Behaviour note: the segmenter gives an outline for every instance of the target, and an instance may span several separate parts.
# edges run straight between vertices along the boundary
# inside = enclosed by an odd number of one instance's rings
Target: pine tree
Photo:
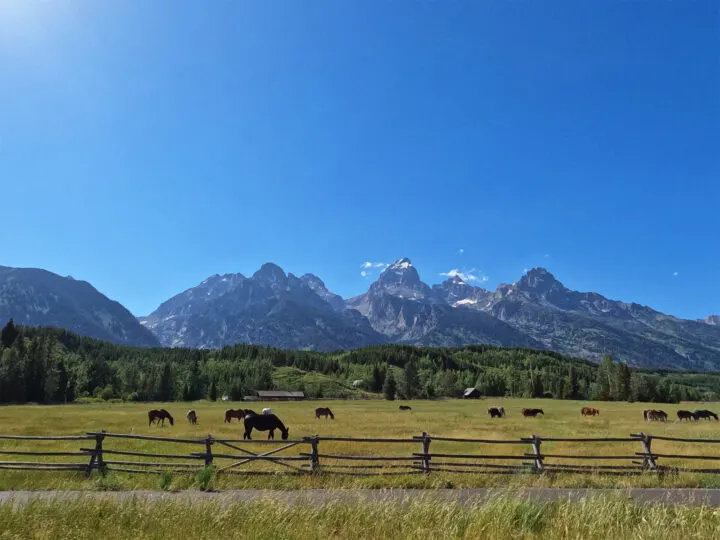
[[[208,399],[213,402],[217,400],[217,394],[218,394],[215,380],[213,379],[211,382],[209,390]]]
[[[0,341],[5,348],[10,348],[13,344],[15,340],[18,335],[18,332],[15,326],[12,317],[0,333]]]
[[[174,398],[174,382],[171,367],[169,363],[165,363],[159,376],[157,392],[157,399],[160,401],[172,401]]]
[[[410,359],[405,365],[404,382],[404,394],[407,399],[412,399],[417,396],[419,387],[419,379],[416,365],[414,360]]]
[[[397,389],[396,381],[392,372],[388,367],[388,372],[386,376],[383,388],[383,392],[386,400],[395,400]]]

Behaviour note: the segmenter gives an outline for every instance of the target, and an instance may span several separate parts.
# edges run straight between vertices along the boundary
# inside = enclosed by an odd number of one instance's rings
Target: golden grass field
[[[290,440],[317,434],[321,436],[407,438],[426,432],[432,436],[493,439],[517,439],[534,435],[549,437],[626,437],[631,433],[643,432],[665,436],[720,439],[720,423],[715,421],[675,422],[675,413],[679,408],[720,410],[718,404],[661,405],[671,417],[667,423],[645,423],[641,411],[651,405],[606,402],[598,403],[548,400],[484,399],[398,402],[375,400],[360,401],[282,402],[245,404],[258,412],[269,405],[290,429]],[[198,402],[160,404],[114,403],[56,406],[0,406],[0,435],[78,435],[93,431],[188,438],[199,438],[211,434],[216,438],[242,439],[243,426],[235,420],[232,424],[224,424],[224,409],[242,407],[242,403]],[[214,487],[220,489],[250,487],[287,488],[318,487],[461,487],[538,485],[563,486],[663,486],[720,487],[720,474],[681,473],[660,478],[654,472],[632,477],[612,477],[596,474],[537,475],[528,473],[511,476],[434,472],[428,475],[399,475],[376,477],[352,477],[344,475],[308,476],[223,474],[216,477]],[[128,489],[144,487],[191,488],[195,481],[194,475],[144,475],[116,472],[101,480],[96,471],[88,481],[81,473],[1,470],[0,489]],[[419,442],[397,444],[323,442],[319,446],[320,454],[341,454],[359,456],[409,456],[422,450]],[[541,448],[544,453],[583,455],[631,455],[642,450],[639,443],[579,443],[545,442]],[[502,454],[520,455],[531,450],[530,445],[488,445],[434,441],[431,445],[431,453]],[[202,446],[149,441],[106,439],[104,449],[179,454],[204,451]],[[0,440],[0,451],[24,450],[71,451],[93,446],[92,441],[49,442]],[[710,455],[720,457],[720,445],[655,441],[652,450],[657,453]],[[147,409],[165,407],[175,416],[175,426],[162,428],[147,425]],[[712,461],[664,459],[658,463],[672,466],[711,467],[720,465]],[[244,465],[237,470],[282,472],[286,468],[273,464],[256,462]],[[315,420],[314,408],[328,405],[335,413],[336,420]],[[544,408],[545,417],[523,418],[520,413],[522,407]],[[486,409],[491,406],[503,406],[508,416],[501,419],[490,419]],[[601,412],[599,417],[580,417],[582,406],[596,406]],[[193,407],[200,417],[197,425],[188,425],[184,414]],[[296,455],[310,450],[306,444],[286,450],[282,455]],[[274,445],[240,445],[254,452],[269,451]],[[86,462],[87,458],[53,457],[44,460]],[[6,456],[2,460],[33,461],[35,456]],[[238,454],[235,450],[215,444],[212,451]],[[105,460],[134,460],[139,458],[106,455]],[[631,464],[627,461],[596,460],[598,464]],[[267,434],[254,432],[253,439],[265,440]],[[412,411],[398,411],[399,404],[412,406]],[[232,460],[215,460],[218,467],[230,464]],[[332,463],[321,458],[321,466]]]
[[[535,503],[513,498],[498,498],[488,503],[467,506],[451,503],[439,503],[421,498],[407,505],[380,503],[333,504],[317,507],[306,505],[289,506],[271,501],[228,504],[197,502],[193,503],[95,500],[36,502],[26,506],[0,505],[0,538],[27,539],[71,538],[75,540],[158,539],[162,538],[223,539],[248,538],[259,539],[377,539],[396,538],[477,539],[552,539],[556,538],[609,539],[671,539],[714,538],[720,528],[720,511],[700,506],[637,505],[618,496],[587,499],[577,502]]]

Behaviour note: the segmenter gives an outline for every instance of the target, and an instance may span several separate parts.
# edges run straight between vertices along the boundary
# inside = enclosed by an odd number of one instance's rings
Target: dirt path
[[[420,499],[455,502],[466,504],[477,503],[500,496],[515,496],[534,501],[580,500],[587,497],[613,495],[625,497],[636,502],[646,503],[661,502],[673,504],[688,504],[720,507],[720,489],[662,489],[658,488],[642,489],[596,489],[528,488],[508,490],[493,488],[419,490],[413,489],[374,490],[368,489],[329,490],[325,489],[295,490],[233,490],[209,493],[197,491],[169,492],[144,490],[138,491],[97,492],[85,491],[0,491],[0,504],[24,504],[37,500],[64,500],[90,498],[94,499],[123,501],[128,500],[188,502],[206,501],[219,502],[248,502],[262,500],[269,500],[290,504],[302,504],[321,505],[338,502],[353,504],[364,502],[381,502],[406,503]]]

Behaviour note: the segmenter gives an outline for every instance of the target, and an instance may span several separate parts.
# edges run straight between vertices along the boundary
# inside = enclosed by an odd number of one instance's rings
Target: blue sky
[[[426,282],[439,282],[450,269],[473,273],[487,288],[518,279],[526,267],[545,266],[570,288],[594,291],[692,319],[720,311],[720,224],[720,9],[715,1],[356,0],[274,1],[4,0],[0,5],[0,213],[4,229],[0,265],[41,267],[88,281],[141,316],[162,301],[216,273],[253,272],[267,260],[297,274],[313,272],[346,298],[364,291],[378,269],[363,278],[361,264],[410,257]]]

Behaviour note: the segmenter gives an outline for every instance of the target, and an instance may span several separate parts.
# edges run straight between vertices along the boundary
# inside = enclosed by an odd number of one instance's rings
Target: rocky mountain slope
[[[86,282],[58,275],[41,269],[0,267],[0,321],[4,324],[11,318],[19,325],[46,326],[59,327],[84,335],[118,344],[148,347],[161,345],[158,340],[148,329],[143,327],[129,311],[120,304],[107,298]]]

